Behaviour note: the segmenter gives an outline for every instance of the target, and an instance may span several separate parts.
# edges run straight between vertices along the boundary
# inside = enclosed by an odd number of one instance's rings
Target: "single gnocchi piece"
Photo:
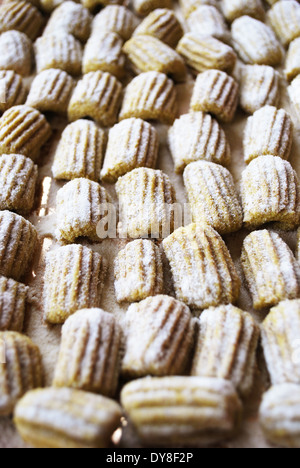
[[[262,403],[260,407],[260,423],[266,438],[271,443],[284,448],[300,448],[300,386],[295,384],[285,383],[283,384],[274,386],[266,393],[264,395]]]
[[[115,288],[116,298],[118,303],[127,302],[139,302],[151,296],[155,296],[163,293],[164,286],[162,257],[159,249],[151,240],[141,239],[128,243],[126,247],[120,251],[115,260],[114,266]]]
[[[242,68],[240,76],[240,106],[247,113],[252,114],[265,106],[277,106],[280,97],[279,76],[277,72],[272,67],[263,65],[247,65]]]
[[[27,98],[26,105],[35,108],[41,112],[52,112],[60,114],[66,114],[74,85],[73,79],[65,71],[54,69],[49,69],[43,71],[36,76],[33,81]]]
[[[122,52],[123,42],[119,35],[110,31],[105,31],[100,34],[92,34],[85,47],[82,66],[83,70],[83,73],[87,73],[97,71],[108,72],[120,79],[122,78],[125,72],[124,68],[125,66],[125,54]]]
[[[208,5],[213,6],[217,8],[219,8],[219,1],[217,0],[179,0],[179,4],[182,12],[185,18],[188,18],[192,12],[196,10],[199,6]]]
[[[108,398],[74,389],[50,388],[28,392],[17,406],[14,415],[14,421],[18,431],[24,441],[36,448],[109,448],[111,444],[111,438],[115,430],[119,427],[122,414],[121,407],[114,401]]]
[[[168,136],[170,149],[175,166],[176,173],[180,174],[188,164],[201,160],[225,165],[229,164],[231,157],[230,147],[227,141],[225,133],[217,121],[208,114],[201,112],[195,112],[180,116],[169,130]]]
[[[155,128],[147,122],[140,119],[132,118],[122,121],[114,126],[109,132],[108,143],[103,166],[101,173],[101,179],[106,182],[112,183],[116,182],[118,178],[135,169],[141,167],[155,168],[158,154],[158,136]]]
[[[74,36],[63,31],[59,30],[58,31],[42,36],[36,40],[35,45],[34,44],[37,73],[40,73],[45,70],[52,69],[59,69],[76,76],[81,74],[82,48],[80,42],[75,39]]]
[[[143,73],[133,79],[126,88],[122,106],[119,118],[122,120],[134,117],[146,120],[157,120],[165,124],[172,124],[176,117],[178,108],[177,103],[177,96],[174,84],[164,73],[152,72]]]
[[[12,154],[8,155],[0,155],[0,210],[11,210],[21,213],[27,213],[32,210],[34,202],[36,185],[37,181],[38,169],[31,159],[17,154]]]
[[[38,237],[36,229],[32,224],[21,216],[8,211],[1,211],[0,214],[0,274],[7,277],[12,278],[18,281],[22,278],[27,271],[33,258],[38,242]]]
[[[24,320],[27,296],[28,294],[28,287],[23,284],[0,275],[0,330],[1,332],[9,330],[9,331],[22,332]]]
[[[173,376],[160,378],[144,378],[131,382],[124,387],[121,394],[121,402],[127,414],[143,443],[149,445],[171,447],[181,445],[193,447],[210,445],[232,437],[238,428],[241,418],[242,405],[231,383],[221,379],[216,379],[193,377],[180,377]]]
[[[182,57],[170,47],[155,37],[147,35],[135,35],[128,41],[124,45],[123,49],[132,65],[134,70],[138,73],[152,71],[165,74],[180,82],[185,80],[186,76],[186,68]]]
[[[0,47],[1,51],[0,62],[0,70],[11,70],[22,76],[26,76],[31,73],[33,57],[32,42],[24,33],[14,30],[5,32],[0,35]]]
[[[89,117],[104,126],[111,126],[116,123],[119,110],[121,104],[122,92],[122,85],[116,78],[109,73],[105,72],[98,71],[85,74],[81,80],[77,84],[71,98],[68,109],[68,116],[70,121],[74,121],[82,118]]]
[[[24,84],[22,77],[13,71],[8,70],[6,71],[0,71],[0,112],[4,112],[10,108],[16,105],[22,104],[26,101],[27,90]]]
[[[292,82],[288,88],[289,97],[297,115],[298,119],[300,119],[300,76],[298,75]]]
[[[230,41],[230,33],[223,17],[219,10],[213,6],[204,4],[195,9],[188,17],[186,21],[190,32],[197,33],[207,36],[211,36],[224,42],[229,43]]]
[[[271,9],[268,13],[268,19],[273,29],[280,40],[284,46],[288,46],[291,41],[300,36],[300,6],[298,1],[292,0],[284,0],[276,3]]]
[[[105,396],[113,397],[116,392],[120,369],[120,352],[121,330],[113,315],[102,310],[103,309],[84,309],[77,312],[67,319],[62,328],[62,336],[57,364],[56,365],[53,383],[53,387],[67,387],[95,393],[99,393]]]
[[[186,227],[180,228],[163,241],[163,247],[171,268],[174,284],[177,299],[185,303],[193,309],[205,309],[210,307],[233,303],[238,299],[240,288],[240,280],[229,252],[224,242],[218,233],[210,226],[201,226],[192,224]]]
[[[231,22],[238,18],[242,16],[248,15],[249,16],[263,21],[264,19],[265,13],[262,2],[261,0],[222,0],[221,5],[223,13],[226,19]]]
[[[191,111],[201,111],[211,113],[223,122],[231,122],[234,117],[238,103],[238,84],[234,79],[223,71],[215,70],[208,70],[198,75],[194,88],[190,106]]]
[[[194,326],[191,313],[188,307],[184,304],[168,296],[151,297],[137,304],[131,305],[126,313],[124,329],[125,331],[125,352],[122,364],[122,373],[127,377],[135,378],[150,375],[157,376],[180,375],[185,373],[193,344],[194,332]]]
[[[43,380],[43,374],[41,357],[39,349],[28,337],[19,333],[11,331],[0,332],[0,344],[3,350],[4,363],[0,363],[0,416],[7,416],[12,414],[15,406],[20,398],[27,392],[35,388],[42,386]]]
[[[209,69],[217,69],[230,72],[233,70],[237,58],[235,53],[231,47],[211,36],[204,36],[198,33],[186,33],[180,41],[176,50],[185,60],[188,66],[198,72],[202,72]]]
[[[107,215],[107,206],[109,202],[109,198],[105,189],[96,182],[83,178],[79,178],[69,182],[58,191],[56,200],[57,220],[57,228],[56,235],[59,240],[72,243],[77,239],[81,237],[86,237],[91,240],[99,242],[100,238],[97,234],[97,227],[103,217]]]
[[[266,230],[252,232],[244,241],[241,260],[244,273],[253,301],[254,308],[258,310],[276,305],[283,300],[298,298],[300,293],[300,269],[299,265],[288,246],[277,233]]]
[[[67,126],[63,132],[56,150],[52,168],[52,172],[55,179],[71,180],[77,178],[86,178],[91,180],[98,181],[100,177],[100,171],[105,149],[106,137],[104,131],[92,122],[87,120],[77,120]]]
[[[235,187],[232,175],[228,170],[220,165],[204,161],[190,163],[185,169],[184,174],[184,183],[187,193],[193,220],[196,224],[208,224],[221,234],[225,234],[238,231],[242,228],[243,220],[243,215],[241,205]]]
[[[297,348],[299,342],[300,324],[300,299],[296,300],[289,300],[281,302],[278,306],[272,309],[262,324],[262,340],[263,348],[268,370],[271,377],[272,385],[278,385],[286,383],[292,383],[300,385],[300,369],[299,362],[293,358],[293,354],[296,354],[299,348]]]
[[[134,31],[134,35],[149,35],[155,37],[169,46],[175,48],[184,33],[181,25],[175,14],[172,10],[161,8],[159,8],[150,13],[140,24]]]
[[[13,30],[19,31],[25,33],[29,39],[33,40],[37,37],[40,32],[44,22],[41,14],[36,7],[26,1],[20,0],[11,0],[8,2],[0,5],[0,31],[1,33],[6,31]]]
[[[253,386],[255,366],[256,366],[256,352],[259,335],[259,329],[251,315],[231,305],[208,309],[203,312],[198,320],[199,331],[197,337],[196,348],[192,366],[191,375],[201,377],[221,378],[226,380],[230,380],[239,393],[244,396],[249,394]]]
[[[119,201],[120,212],[119,233],[134,239],[146,237],[157,238],[163,238],[166,234],[172,232],[174,228],[174,216],[173,205],[176,201],[175,192],[168,176],[161,171],[147,168],[137,168],[119,179],[115,186]]]
[[[101,295],[106,274],[107,268],[106,260],[99,254],[84,246],[75,244],[57,248],[47,253],[46,258],[46,266],[44,278],[44,316],[46,321],[53,324],[61,324],[65,322],[67,318],[80,309],[89,308],[96,308],[100,306]]]
[[[292,146],[293,136],[293,124],[290,115],[283,109],[278,109],[273,106],[266,106],[256,111],[252,116],[248,118],[244,133],[244,138],[243,142],[245,163],[249,163],[258,157],[266,155],[270,155],[279,157],[285,160],[289,158]]]
[[[128,40],[132,35],[138,23],[136,16],[127,8],[121,5],[108,5],[97,14],[94,18],[92,25],[92,34],[96,34],[101,33],[105,31],[109,31],[113,32],[117,34],[124,40]]]
[[[250,163],[247,169],[242,173],[241,191],[244,216],[244,222],[247,228],[254,228],[272,222],[279,228],[285,230],[292,230],[298,227],[300,222],[300,190],[299,181],[296,173],[290,164],[278,157],[268,156],[261,156]]]
[[[79,4],[77,4],[72,1],[65,1],[54,10],[48,22],[43,34],[44,35],[56,33],[60,30],[72,35],[81,42],[85,42],[88,38],[90,34],[92,17],[86,8]]]
[[[287,54],[285,66],[285,75],[288,81],[292,81],[295,78],[300,74],[300,38],[297,38],[290,43],[289,48]],[[0,40],[1,42],[1,37]]]
[[[283,51],[272,29],[267,25],[249,16],[242,16],[234,21],[231,29],[233,45],[242,60],[247,64],[254,64],[276,66],[282,62],[283,56]]]
[[[141,16],[146,16],[154,10],[158,8],[166,8],[171,9],[172,7],[172,0],[133,0],[133,7],[136,13]]]
[[[44,116],[37,110],[25,105],[21,105],[17,106],[14,106],[5,112],[0,119],[0,154],[21,154],[30,158],[34,161],[38,158],[41,147],[45,144],[51,135],[51,128]]]

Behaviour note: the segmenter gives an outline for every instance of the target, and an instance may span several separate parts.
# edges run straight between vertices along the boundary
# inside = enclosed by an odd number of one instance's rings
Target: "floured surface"
[[[44,239],[40,255],[35,257],[32,275],[28,276],[26,283],[31,287],[31,303],[27,309],[24,332],[39,346],[42,354],[45,371],[45,385],[51,385],[60,342],[60,326],[49,326],[43,320],[41,305],[44,265],[44,256],[46,251],[59,245],[52,240],[56,228],[55,201],[57,190],[63,186],[65,182],[57,182],[52,179],[51,169],[54,153],[62,131],[68,123],[64,120],[56,117],[48,118],[53,130],[53,135],[49,143],[42,150],[39,162],[39,188],[37,192],[36,210],[29,218],[34,224]],[[255,388],[252,396],[246,401],[244,421],[239,434],[235,439],[222,446],[231,448],[264,448],[269,447],[262,435],[257,418],[257,412],[261,396],[268,383],[263,361],[259,350],[259,369],[256,376]],[[104,292],[101,306],[105,310],[116,315],[121,324],[127,307],[121,307],[116,303],[114,291],[113,268],[113,261],[120,249],[126,244],[125,240],[106,240],[99,244],[93,244],[92,248],[106,257],[109,262],[109,273],[105,283]],[[229,167],[238,188],[242,170],[246,167],[243,158],[243,149],[242,145],[243,133],[247,116],[239,110],[233,124],[222,124],[230,144],[232,155],[232,161]],[[159,133],[160,147],[157,167],[167,173],[175,187],[178,201],[183,204],[187,202],[182,176],[175,175],[173,162],[167,146],[167,126],[155,125]],[[281,106],[291,113],[295,125],[294,134],[294,141],[290,161],[300,177],[300,125],[297,121],[293,110],[289,104],[286,87],[286,82],[282,79],[282,99]],[[26,447],[17,434],[10,419],[3,417],[0,421],[0,448],[17,448]],[[239,262],[243,240],[249,231],[244,230],[224,237],[236,264],[241,278],[243,279]],[[186,84],[176,86],[180,105],[180,114],[188,112],[190,98],[193,87],[193,80],[191,76]],[[240,298],[237,305],[246,311],[251,312],[257,321],[261,322],[267,313],[253,311],[251,301],[243,282]],[[130,427],[126,427],[120,445],[128,447],[139,447]],[[296,233],[280,233],[295,253],[296,245]],[[174,295],[169,270],[165,264],[165,293]],[[113,185],[104,185],[116,203],[116,195]]]

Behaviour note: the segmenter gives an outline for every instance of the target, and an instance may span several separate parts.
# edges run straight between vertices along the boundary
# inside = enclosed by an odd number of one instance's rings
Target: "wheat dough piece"
[[[166,8],[171,9],[172,7],[172,0],[133,0],[133,7],[136,13],[141,16],[146,16],[154,10],[158,8]]]
[[[126,247],[120,251],[115,260],[114,265],[115,288],[116,298],[118,303],[127,302],[139,302],[151,296],[155,296],[163,293],[164,286],[162,257],[159,248],[150,240],[141,239],[128,243]]]
[[[43,71],[36,76],[33,81],[27,98],[26,105],[35,108],[41,112],[52,112],[60,114],[66,114],[71,96],[74,86],[74,82],[71,76],[64,71],[55,69],[49,69]]]
[[[226,380],[230,380],[236,389],[241,395],[245,396],[249,394],[253,387],[254,377],[254,373],[256,366],[256,352],[258,340],[260,334],[259,329],[251,315],[231,305],[230,305],[205,310],[197,321],[199,329],[196,342],[195,354],[193,360],[191,375],[202,377],[221,378]]]
[[[125,63],[125,54],[122,52],[123,42],[119,35],[113,32],[105,31],[99,34],[94,32],[86,44],[83,56],[83,64],[82,62],[83,73],[93,72],[99,70],[103,72],[108,72],[120,79],[124,76],[125,70],[124,71]]]
[[[68,318],[62,328],[62,337],[57,364],[56,365],[53,386],[58,387],[67,387],[100,394],[111,397],[115,395],[118,383],[120,367],[120,355],[121,329],[112,314],[106,312],[101,309],[83,309]]]
[[[22,278],[27,271],[32,259],[38,243],[38,237],[36,229],[32,224],[21,216],[8,211],[0,211],[0,274],[4,276],[12,278],[18,281]]]
[[[109,448],[111,444],[111,437],[115,430],[119,427],[122,414],[122,410],[118,403],[106,397],[68,388],[47,388],[47,389],[28,392],[17,406],[14,415],[14,421],[18,431],[24,441],[37,448]]]
[[[231,47],[211,36],[204,36],[198,33],[186,33],[180,41],[176,49],[179,54],[184,58],[187,65],[198,72],[202,72],[208,69],[217,69],[230,72],[232,71],[236,63],[237,56]]]
[[[204,160],[224,165],[230,164],[231,156],[230,148],[227,141],[225,133],[216,120],[209,115],[202,112],[195,112],[180,116],[169,130],[168,137],[170,150],[174,161],[176,173],[180,174],[188,164],[200,160]]]
[[[226,19],[231,22],[239,17],[247,15],[263,21],[265,16],[265,13],[262,2],[261,0],[222,0],[221,5],[223,13]]]
[[[100,175],[100,170],[105,150],[106,137],[105,132],[92,122],[87,120],[77,120],[67,126],[63,132],[55,153],[54,160],[52,167],[52,174],[55,179],[60,179],[71,180],[77,178],[87,178],[98,182]]]
[[[155,37],[169,46],[175,48],[184,33],[182,26],[175,14],[172,10],[161,8],[159,8],[150,13],[140,24],[134,31],[134,35],[149,35]]]
[[[134,117],[146,120],[157,120],[165,124],[172,124],[177,114],[177,98],[176,89],[173,82],[164,74],[156,72],[143,73],[136,77],[130,82],[125,91],[123,102],[119,118],[122,120]]]
[[[271,25],[277,36],[283,44],[284,46],[288,46],[291,41],[300,36],[300,6],[298,2],[299,1],[291,0],[282,1],[275,4],[268,13],[268,19]]]
[[[160,378],[155,377],[139,379],[128,384],[123,388],[121,395],[121,402],[127,414],[143,443],[150,446],[176,447],[180,445],[194,447],[210,445],[232,437],[238,429],[241,418],[242,405],[231,383],[221,379],[216,379],[193,377],[180,377],[172,376]]]
[[[264,106],[248,118],[244,133],[243,145],[245,162],[248,163],[261,156],[268,155],[277,156],[285,160],[289,158],[292,146],[293,134],[293,124],[290,115],[283,109],[278,109],[273,106]]]
[[[119,179],[115,186],[119,202],[120,215],[119,216],[119,233],[123,236],[135,239],[144,237],[161,238],[173,231],[174,227],[174,217],[173,204],[176,202],[175,191],[168,176],[161,171],[147,168],[137,168]]]
[[[214,306],[233,303],[238,299],[240,288],[240,280],[229,252],[224,242],[218,233],[210,226],[201,226],[194,224],[189,225],[189,226],[177,229],[173,234],[163,241],[163,247],[171,268],[174,284],[177,299],[185,303],[193,309],[204,309]]]
[[[3,276],[0,276],[0,330],[1,332],[9,330],[9,331],[22,332],[25,312],[26,302],[28,291],[29,288],[23,284],[7,278]]]
[[[230,122],[233,120],[238,103],[238,84],[233,78],[222,71],[216,70],[207,70],[197,76],[191,100],[190,110],[195,112],[200,111],[211,113],[223,122]]]
[[[57,226],[56,235],[59,240],[72,243],[77,239],[81,237],[86,237],[93,241],[100,241],[97,231],[97,227],[100,222],[107,214],[109,197],[105,189],[96,182],[83,178],[79,178],[69,182],[58,191],[56,200],[57,220]]]
[[[44,21],[42,16],[36,7],[27,2],[22,0],[12,1],[0,5],[0,33],[11,30],[16,30],[24,33],[32,40],[36,39],[43,25]]]
[[[41,9],[47,13],[50,13],[56,8],[66,1],[67,0],[39,0],[40,5]],[[74,2],[78,3],[81,1],[79,0],[71,0]]]
[[[288,299],[294,299],[300,296],[300,269],[299,265],[288,246],[277,233],[266,230],[255,231],[246,237],[243,246],[241,260],[244,273],[253,301],[254,308],[258,310],[276,305],[281,301]]]
[[[102,291],[107,269],[107,265],[106,261],[100,254],[93,252],[90,248],[75,244],[57,248],[47,253],[46,258],[46,267],[44,277],[44,317],[47,322],[55,324],[61,324],[65,322],[67,318],[79,310],[86,308],[96,308],[100,306],[101,296]]]
[[[121,104],[122,92],[122,84],[113,76],[106,72],[97,71],[85,74],[81,80],[77,83],[69,104],[68,111],[69,120],[72,121],[87,117],[90,117],[98,123],[104,126],[111,126],[116,123],[119,110]]]
[[[279,65],[283,58],[283,51],[272,29],[267,25],[249,16],[242,16],[234,21],[231,29],[233,45],[241,59],[247,64],[255,64],[275,66]]]
[[[79,4],[77,4],[72,1],[65,1],[54,10],[50,18],[44,31],[43,35],[54,34],[60,30],[72,35],[81,42],[85,42],[90,37],[92,17],[86,8]]]
[[[230,37],[230,33],[223,17],[219,10],[213,6],[204,4],[195,9],[187,18],[187,25],[190,31],[197,34],[198,33],[208,36],[212,36],[219,40],[224,42],[229,43],[231,39]]]
[[[3,155],[0,156],[0,210],[11,210],[20,213],[27,213],[31,211],[33,207],[38,173],[38,168],[31,159],[17,154]]]
[[[155,168],[158,154],[158,149],[159,145],[157,131],[153,126],[141,119],[131,118],[122,121],[114,126],[109,132],[108,142],[103,167],[101,171],[101,179],[106,182],[112,183],[116,182],[118,178],[139,167],[144,167]]]
[[[117,34],[124,40],[128,40],[133,33],[138,23],[138,20],[134,14],[127,8],[121,5],[109,5],[99,12],[94,18],[92,25],[92,34],[101,33],[105,31],[109,31],[113,32]]]
[[[295,78],[300,74],[300,38],[297,38],[290,43],[286,58],[285,67],[285,71],[284,69],[285,76],[288,81],[292,81]]]
[[[48,69],[60,69],[72,75],[81,75],[82,49],[80,42],[75,39],[74,36],[63,31],[59,30],[54,33],[50,33],[37,39],[34,46],[35,50],[35,54],[37,73],[41,72]]]
[[[41,357],[39,349],[28,337],[19,333],[12,331],[0,332],[0,343],[3,350],[4,364],[0,364],[0,415],[3,416],[11,415],[18,400],[27,392],[35,388],[42,386],[43,376]]]
[[[181,56],[171,48],[155,37],[147,35],[136,35],[126,42],[123,49],[134,69],[137,73],[142,72],[148,72],[152,71],[168,75],[176,81],[185,81],[186,77],[186,68],[183,60]]]
[[[186,167],[183,176],[192,215],[193,221],[201,225],[208,224],[221,234],[225,234],[238,231],[242,228],[243,220],[243,214],[240,202],[235,187],[232,175],[228,170],[220,165],[205,161],[198,161],[190,164]]]
[[[51,128],[44,116],[37,110],[25,105],[18,105],[7,110],[0,119],[0,154],[21,154],[30,158],[35,161],[38,158],[41,147],[45,144],[51,135]]]
[[[8,109],[16,105],[22,104],[26,101],[27,90],[24,84],[22,77],[13,71],[9,70],[0,71],[0,112],[4,112]]]
[[[280,97],[279,76],[276,70],[270,66],[260,65],[247,65],[242,68],[240,76],[240,106],[247,113],[252,114],[264,106],[277,106]]]
[[[264,395],[262,403],[260,407],[260,420],[261,426],[267,440],[271,443],[284,448],[300,448],[300,401],[299,397],[300,385],[286,383],[285,384],[274,386]]]
[[[300,299],[296,300],[289,300],[281,302],[278,306],[273,308],[263,323],[261,328],[262,332],[262,340],[263,348],[268,370],[271,377],[272,385],[278,385],[286,383],[292,383],[300,385],[300,371],[299,362],[296,357],[299,346],[300,318]]]
[[[185,18],[188,18],[192,12],[196,10],[199,6],[208,5],[218,8],[220,7],[220,2],[217,0],[179,0],[179,4],[182,12]]]
[[[247,228],[254,228],[272,222],[280,229],[287,230],[292,230],[298,227],[300,222],[300,206],[299,202],[300,194],[300,189],[297,175],[290,164],[278,157],[268,156],[261,156],[250,163],[247,169],[244,170],[242,175],[241,190],[242,202],[244,214],[244,222]]]
[[[298,118],[299,121],[300,117],[300,77],[299,75],[295,78],[294,78],[292,82],[288,88],[288,91],[291,102],[294,108]]]
[[[186,369],[194,341],[194,325],[189,308],[184,304],[168,296],[162,296],[151,297],[137,304],[131,305],[126,313],[124,329],[125,337],[125,352],[122,364],[122,373],[127,377],[135,378],[150,375],[156,376],[183,375],[186,371]]]
[[[12,70],[21,75],[26,76],[30,74],[32,66],[32,43],[30,39],[23,33],[18,31],[8,31],[0,34],[0,47],[1,51],[0,60],[0,70]]]
[[[123,0],[81,0],[82,5],[87,8],[91,10],[98,6],[114,5],[116,4],[121,5],[124,3],[129,3]]]

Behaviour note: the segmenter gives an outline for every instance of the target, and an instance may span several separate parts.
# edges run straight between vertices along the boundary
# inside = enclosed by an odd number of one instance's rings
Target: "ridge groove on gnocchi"
[[[231,39],[230,33],[227,26],[223,16],[218,9],[211,5],[204,4],[199,6],[193,11],[189,15],[186,20],[187,25],[190,31],[194,33],[200,33],[206,36],[211,36],[216,38],[223,42],[230,43]]]
[[[27,298],[29,288],[23,284],[0,275],[0,330],[1,332],[9,330],[9,331],[22,332]]]
[[[244,241],[241,258],[241,262],[248,287],[252,297],[254,308],[258,310],[276,305],[280,302],[287,299],[295,299],[299,297],[300,293],[300,267],[291,250],[277,233],[265,230],[252,232]]]
[[[208,5],[213,6],[217,8],[219,8],[219,1],[217,0],[179,0],[179,4],[182,12],[185,18],[188,18],[192,12],[196,10],[199,6]]]
[[[201,315],[198,321],[199,330],[196,343],[196,348],[191,372],[192,376],[219,378],[230,380],[239,393],[245,396],[252,390],[256,363],[256,352],[259,335],[259,329],[251,315],[231,305],[206,309]]]
[[[241,205],[235,187],[232,175],[226,168],[214,163],[203,161],[199,161],[190,164],[185,168],[184,175],[184,183],[187,193],[193,220],[193,222],[200,224],[208,224],[221,234],[225,234],[238,231],[242,228],[243,220],[243,215]]]
[[[51,15],[43,34],[44,35],[55,33],[61,30],[72,35],[81,42],[85,42],[88,38],[90,34],[92,17],[88,10],[80,4],[77,4],[72,1],[65,1],[55,9]]]
[[[262,21],[264,20],[265,14],[264,8],[261,0],[222,0],[221,5],[222,11],[227,21],[231,22],[238,18],[242,16],[249,16]]]
[[[8,109],[16,105],[24,104],[27,94],[27,90],[24,84],[22,77],[13,71],[8,70],[6,71],[0,71],[0,89],[3,90],[4,98],[5,99],[1,98],[0,107],[0,112],[4,112]]]
[[[24,33],[32,40],[36,39],[44,23],[43,18],[41,14],[36,7],[29,3],[25,1],[21,0],[16,1],[14,0],[10,0],[9,2],[0,5],[0,32],[3,32],[11,30],[16,30]]]
[[[239,298],[240,284],[240,280],[229,252],[224,242],[220,236],[211,226],[201,226],[194,224],[189,225],[189,226],[177,229],[173,234],[163,241],[163,247],[171,268],[174,284],[177,299],[185,303],[193,309],[199,309],[203,310],[212,306],[234,303]]]
[[[83,73],[93,72],[99,70],[103,72],[108,72],[120,79],[125,75],[125,54],[122,52],[123,42],[119,35],[110,31],[105,31],[100,34],[92,34],[85,47],[83,58]]]
[[[300,6],[298,1],[290,0],[284,0],[286,1],[281,1],[272,6],[268,13],[268,19],[271,25],[277,36],[283,44],[284,46],[288,46],[291,41],[300,36]]]
[[[23,33],[15,30],[9,30],[11,31],[3,32],[0,36],[0,46],[1,50],[0,63],[0,70],[12,70],[21,75],[24,76],[30,75],[32,67],[32,61],[33,56],[32,43],[30,39]]]
[[[116,391],[118,382],[120,367],[120,350],[121,330],[113,315],[100,309],[85,309],[77,312],[67,319],[62,328],[62,337],[58,359],[55,370],[53,385],[55,387],[67,387],[90,392],[97,393],[107,396],[113,397]]]
[[[280,95],[279,80],[279,75],[273,67],[262,65],[247,65],[242,68],[240,76],[240,106],[247,113],[252,114],[265,106],[274,106],[276,107],[279,102]]]
[[[133,33],[138,23],[136,16],[127,8],[121,5],[108,5],[97,14],[94,18],[92,25],[92,34],[96,34],[101,33],[105,31],[110,31],[116,33],[124,40],[128,40]]]
[[[290,43],[286,58],[285,69],[285,75],[288,81],[292,81],[295,78],[300,74],[300,38],[297,38]],[[0,40],[1,42],[1,38],[0,36]]]
[[[292,82],[288,88],[288,93],[292,104],[297,115],[298,121],[300,120],[300,77],[299,75],[295,78],[294,78]]]
[[[133,6],[134,10],[138,15],[142,16],[146,16],[154,10],[158,8],[166,8],[171,9],[172,7],[172,0],[133,0]]]
[[[125,351],[122,366],[122,373],[127,377],[135,378],[150,375],[157,376],[180,375],[185,373],[187,369],[188,361],[191,356],[191,352],[194,342],[194,325],[190,311],[186,305],[168,296],[151,297],[139,303],[131,305],[126,313],[124,329],[125,337]]]
[[[126,247],[120,251],[115,260],[114,266],[115,288],[116,298],[118,303],[127,302],[138,302],[145,299],[150,296],[154,296],[163,293],[164,286],[162,257],[159,249],[151,240],[141,239],[128,243]]]
[[[87,247],[80,245],[70,245],[57,248],[51,251],[46,254],[46,267],[44,277],[44,317],[47,322],[54,324],[59,324],[64,323],[67,318],[78,310],[86,308],[96,308],[100,306],[101,296],[102,291],[107,270],[107,262],[101,255]]]
[[[172,10],[159,8],[155,10],[148,15],[140,24],[135,30],[133,35],[149,35],[155,37],[169,46],[175,48],[184,33],[183,29],[180,23],[175,14]]]

